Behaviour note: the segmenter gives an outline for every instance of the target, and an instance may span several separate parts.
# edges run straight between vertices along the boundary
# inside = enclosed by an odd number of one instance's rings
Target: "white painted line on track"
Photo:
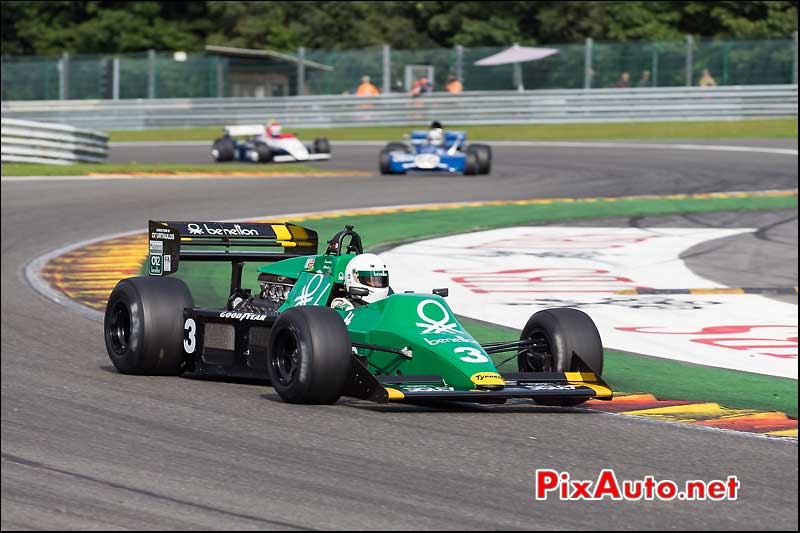
[[[28,263],[24,268],[23,276],[33,288],[37,292],[49,300],[64,306],[73,311],[89,319],[102,322],[104,314],[100,311],[82,304],[57,290],[42,278],[41,274],[46,265],[52,260],[73,250],[107,240],[134,235],[146,232],[145,228],[118,233],[105,235],[100,237],[85,240],[63,246],[37,257]]]

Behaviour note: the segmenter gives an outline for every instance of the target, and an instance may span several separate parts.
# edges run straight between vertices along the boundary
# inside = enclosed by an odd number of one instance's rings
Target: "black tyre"
[[[271,333],[267,364],[268,373],[272,385],[284,402],[302,404],[331,404],[339,399],[350,371],[352,356],[351,341],[346,327],[340,315],[332,309],[320,306],[299,306],[284,311],[275,323]]]
[[[473,151],[468,151],[466,155],[464,170],[464,175],[474,175],[478,174],[480,169],[477,154]]]
[[[146,375],[177,375],[182,372],[184,365],[183,351],[184,309],[193,307],[193,298],[186,284],[177,278],[159,277],[135,277],[122,280],[114,287],[107,304],[104,321],[104,334],[107,351],[112,362],[120,373]]]
[[[389,151],[390,150],[384,149],[380,151],[379,160],[379,167],[381,174],[385,175],[392,173],[390,163],[391,159]]]
[[[323,153],[327,154],[331,153],[331,148],[328,139],[324,137],[315,138],[313,148],[315,153]]]
[[[235,154],[235,144],[230,138],[222,137],[214,141],[211,153],[213,159],[218,162],[222,162],[233,161]]]
[[[382,175],[393,174],[404,174],[407,173],[403,171],[399,172],[393,171],[391,168],[391,160],[390,151],[388,146],[382,150],[379,155],[379,169]]]
[[[407,154],[413,154],[414,150],[407,144],[402,142],[390,142],[386,144],[385,150],[389,152],[394,151],[399,151],[403,152]]]
[[[263,143],[256,143],[253,148],[258,155],[258,162],[261,163],[271,162],[274,155],[271,149],[267,144]]]
[[[521,340],[536,340],[538,344],[518,358],[518,367],[521,372],[561,372],[590,371],[601,377],[603,366],[603,346],[597,327],[589,316],[580,310],[569,308],[555,308],[539,311],[530,317],[520,336]],[[537,402],[546,405],[569,406],[584,403],[587,399],[552,399],[543,398]]]
[[[490,145],[480,144],[469,145],[468,152],[471,151],[475,153],[478,160],[478,174],[489,174],[491,170],[492,154]]]

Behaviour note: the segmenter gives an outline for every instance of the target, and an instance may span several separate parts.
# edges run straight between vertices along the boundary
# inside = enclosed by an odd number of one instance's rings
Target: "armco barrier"
[[[66,164],[80,162],[103,162],[108,154],[108,136],[103,132],[76,128],[68,125],[20,120],[3,117],[1,123],[2,134],[1,151],[2,162],[23,162],[57,164]]]
[[[233,124],[260,123],[274,117],[290,127],[374,126],[423,124],[436,119],[447,124],[504,124],[606,122],[670,120],[716,120],[797,115],[797,85],[771,85],[767,86],[739,86],[666,88],[468,92],[459,94],[435,93],[415,98],[405,95],[384,95],[372,97],[342,96],[306,96],[257,98],[110,100],[24,101],[3,102],[2,115],[8,117],[64,122],[77,126],[108,130],[166,128]]]

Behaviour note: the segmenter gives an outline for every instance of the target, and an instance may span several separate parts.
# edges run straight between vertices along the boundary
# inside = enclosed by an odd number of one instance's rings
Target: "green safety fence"
[[[466,91],[508,90],[517,88],[512,65],[486,67],[474,65],[476,61],[501,51],[500,47],[468,48],[464,47],[404,50],[378,46],[355,50],[297,50],[285,52],[279,57],[253,57],[206,53],[147,52],[116,55],[67,55],[52,57],[2,57],[2,100],[13,100],[254,97],[296,95],[302,78],[302,95],[353,94],[365,75],[382,91],[403,92],[408,90],[409,80],[430,72],[434,91],[445,90],[448,74],[458,75]],[[717,85],[797,84],[797,42],[795,37],[786,39],[750,40],[687,39],[683,41],[660,42],[650,41],[543,45],[558,50],[556,54],[540,60],[521,64],[521,80],[525,89],[556,89],[601,88],[616,86],[626,72],[629,87],[665,87],[697,85],[706,68]]]

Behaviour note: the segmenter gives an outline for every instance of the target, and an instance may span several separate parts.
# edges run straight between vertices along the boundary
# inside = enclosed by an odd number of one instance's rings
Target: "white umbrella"
[[[492,66],[510,64],[514,64],[514,72],[515,84],[520,91],[524,90],[522,83],[522,79],[520,63],[542,59],[558,53],[558,49],[547,48],[527,47],[519,46],[516,42],[513,46],[503,51],[477,61],[473,64],[480,66]]]

